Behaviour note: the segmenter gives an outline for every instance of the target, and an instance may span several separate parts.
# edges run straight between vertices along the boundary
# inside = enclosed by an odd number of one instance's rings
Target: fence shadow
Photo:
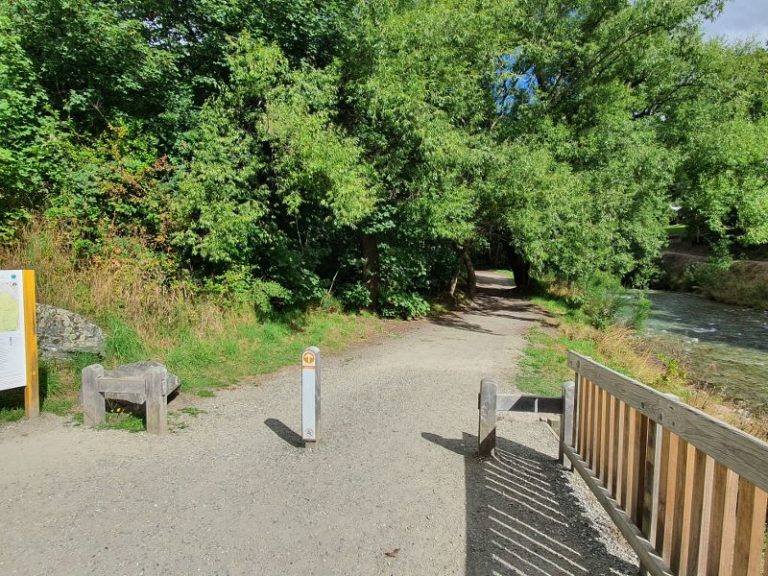
[[[477,438],[464,432],[462,439],[447,439],[434,434],[422,433],[422,438],[464,456],[467,530],[465,575],[470,576],[570,576],[637,575],[638,567],[610,553],[599,539],[597,530],[589,519],[555,459],[525,446],[502,438],[498,439],[495,457],[481,459],[476,456]]]

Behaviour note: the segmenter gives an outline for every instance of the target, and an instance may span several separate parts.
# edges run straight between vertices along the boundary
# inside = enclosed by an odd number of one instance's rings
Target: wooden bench
[[[81,402],[84,415],[84,423],[88,426],[98,426],[104,423],[106,415],[106,399],[120,400],[140,405],[144,403],[146,410],[146,427],[148,432],[155,434],[163,434],[167,432],[167,398],[181,385],[178,377],[170,373],[164,365],[156,362],[141,362],[124,365],[114,370],[108,371],[99,364],[88,366],[82,372]]]
[[[497,394],[495,382],[483,380],[479,401],[480,416],[478,442],[480,455],[488,455],[495,447],[497,410],[560,412],[560,455],[581,476],[638,556],[642,573],[656,575],[748,576],[768,575],[768,561],[762,560],[768,507],[768,444],[680,401],[624,376],[584,356],[569,351],[568,363],[575,373],[575,381],[564,384],[561,398]]]

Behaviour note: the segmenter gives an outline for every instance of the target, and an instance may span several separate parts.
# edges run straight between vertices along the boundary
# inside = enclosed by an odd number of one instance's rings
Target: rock
[[[104,332],[99,327],[80,315],[67,310],[44,304],[37,304],[37,325],[38,347],[43,358],[52,359],[67,359],[71,354],[80,353],[91,353],[103,356],[105,351],[106,339]]]

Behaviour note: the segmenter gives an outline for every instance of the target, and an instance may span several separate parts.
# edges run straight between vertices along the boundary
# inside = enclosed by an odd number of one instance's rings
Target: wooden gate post
[[[481,388],[478,401],[479,415],[478,446],[478,452],[480,456],[489,456],[496,445],[496,419],[497,397],[497,384],[493,380],[487,379],[483,379],[481,383]]]
[[[570,381],[563,384],[562,390],[563,406],[563,413],[560,420],[560,426],[559,461],[565,466],[573,470],[573,465],[570,460],[565,457],[563,446],[566,445],[572,448],[574,447],[574,428],[575,406],[575,383]]]

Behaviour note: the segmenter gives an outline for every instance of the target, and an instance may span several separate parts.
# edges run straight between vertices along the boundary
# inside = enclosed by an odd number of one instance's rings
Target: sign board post
[[[39,386],[36,327],[35,275],[33,270],[0,270],[0,391],[24,387],[25,410],[27,417],[37,417],[39,413]]]
[[[308,347],[302,355],[302,439],[306,442],[317,442],[320,423],[320,390],[321,386],[320,363],[320,350],[316,347]]]

